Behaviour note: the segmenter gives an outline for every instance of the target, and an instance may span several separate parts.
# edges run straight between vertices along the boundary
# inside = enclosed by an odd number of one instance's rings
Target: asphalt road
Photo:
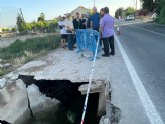
[[[132,64],[134,67],[144,86],[156,109],[164,122],[165,124],[165,26],[163,26],[151,23],[143,23],[133,24],[129,25],[132,22],[128,22],[122,21],[124,22],[120,22],[120,24],[128,24],[120,27],[121,34],[119,37],[120,42]],[[137,23],[137,21],[136,21],[132,23]]]

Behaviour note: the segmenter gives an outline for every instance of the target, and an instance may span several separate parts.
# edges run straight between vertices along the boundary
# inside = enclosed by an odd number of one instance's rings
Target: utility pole
[[[94,1],[94,8],[95,6],[95,0]]]
[[[136,0],[132,0],[133,2],[133,7],[136,11],[137,9],[138,4],[137,6],[138,2],[137,0]]]

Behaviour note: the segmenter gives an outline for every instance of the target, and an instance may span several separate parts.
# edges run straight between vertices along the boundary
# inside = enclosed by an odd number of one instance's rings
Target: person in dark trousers
[[[60,27],[61,37],[61,47],[64,48],[66,47],[66,38],[67,38],[65,26],[64,25],[65,17],[60,17],[62,16],[59,17],[60,21],[58,23],[59,29]]]
[[[99,32],[99,27],[100,19],[100,15],[97,11],[97,8],[95,7],[93,7],[93,11],[94,13],[91,17],[91,27],[94,31],[95,30]]]
[[[81,29],[86,29],[87,28],[86,21],[87,21],[84,14],[81,14]]]
[[[93,11],[94,13],[91,17],[91,27],[92,29],[97,31],[98,32],[99,32],[100,22],[100,15],[97,11],[97,8],[95,7],[93,7]],[[101,43],[101,39],[99,42],[100,42],[100,45],[103,45]]]
[[[100,11],[100,23],[101,21],[101,20],[104,16],[105,12],[104,14],[104,9],[103,7]],[[101,37],[100,42],[101,47],[103,43],[102,33],[100,33]],[[104,48],[101,49],[104,50]]]
[[[64,22],[64,24],[66,31],[67,36],[68,48],[69,50],[73,50],[73,35],[74,37],[73,32],[74,30],[72,21],[68,18],[70,17],[69,14],[68,15],[67,13],[66,18]]]
[[[104,8],[104,13],[105,13],[103,18],[101,19],[100,26],[100,30],[102,33],[104,48],[104,54],[101,56],[105,57],[107,57],[110,55],[108,54],[115,55],[115,51],[114,40],[114,19],[109,13],[109,8],[107,7]],[[109,54],[109,47],[111,48],[111,52]]]
[[[75,32],[76,30],[77,29],[81,29],[81,20],[79,16],[79,14],[80,13],[76,12],[76,16],[74,20],[73,21],[73,25]],[[74,40],[73,44],[75,45],[76,41],[76,36],[74,34]],[[75,46],[74,45],[74,47],[75,47]]]
[[[86,18],[86,25],[87,29],[91,28],[91,17],[89,12],[88,12],[85,14]]]

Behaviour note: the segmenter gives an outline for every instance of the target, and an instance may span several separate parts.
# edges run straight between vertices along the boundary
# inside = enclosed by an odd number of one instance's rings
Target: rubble
[[[18,80],[9,85],[7,85],[2,89],[0,89],[0,119],[8,122],[14,124],[23,124],[21,123],[26,122],[27,119],[30,118],[30,112],[28,106],[28,102],[26,88],[25,84],[21,81],[23,80]]]
[[[7,79],[3,78],[1,79],[0,80],[0,89],[4,87],[6,84],[6,80]]]

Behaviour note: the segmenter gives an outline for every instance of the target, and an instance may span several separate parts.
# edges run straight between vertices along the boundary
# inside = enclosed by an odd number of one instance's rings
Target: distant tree
[[[161,13],[161,9],[162,11],[165,5],[165,0],[155,0],[156,8],[156,13],[159,14]]]
[[[92,14],[94,13],[92,9],[89,10],[90,15],[94,15]]]
[[[53,19],[55,20],[51,20],[53,21],[48,25],[49,29],[48,27],[48,32],[55,32],[55,28],[56,29],[58,24],[58,20],[57,19]]]
[[[151,12],[155,9],[156,5],[154,1],[156,0],[142,0],[143,9],[149,10]]]
[[[22,28],[21,30],[21,26],[25,23],[21,15],[22,14],[18,14],[17,19],[17,23],[16,21],[18,28],[19,32],[21,32]]]
[[[43,30],[45,27],[45,22],[41,21],[38,21],[36,24],[36,29],[42,32],[43,32]]]
[[[140,11],[139,9],[137,13],[138,15],[139,16],[147,16],[145,15],[149,14],[149,10],[145,9],[140,9]]]
[[[125,10],[124,11],[125,16],[132,15],[134,15],[136,11],[133,7],[129,7]]]
[[[12,28],[11,31],[12,32],[16,32],[16,28]]]
[[[118,16],[122,17],[123,15],[124,8],[121,7],[117,9],[115,13],[115,17],[118,18],[120,17]]]
[[[37,22],[36,21],[32,21],[31,24],[32,31],[33,29],[34,31],[37,30],[36,25]]]
[[[165,24],[165,6],[164,8],[165,4],[165,0],[157,0],[155,1],[156,3],[156,13],[158,14],[157,17],[156,21],[159,23],[164,24]]]
[[[37,21],[39,22],[40,21],[45,21],[45,14],[44,13],[40,13],[40,16],[39,16]]]
[[[3,31],[1,32],[6,33],[10,32],[10,29],[9,28],[5,28],[1,30]]]
[[[2,29],[2,33],[5,33],[5,29]]]

